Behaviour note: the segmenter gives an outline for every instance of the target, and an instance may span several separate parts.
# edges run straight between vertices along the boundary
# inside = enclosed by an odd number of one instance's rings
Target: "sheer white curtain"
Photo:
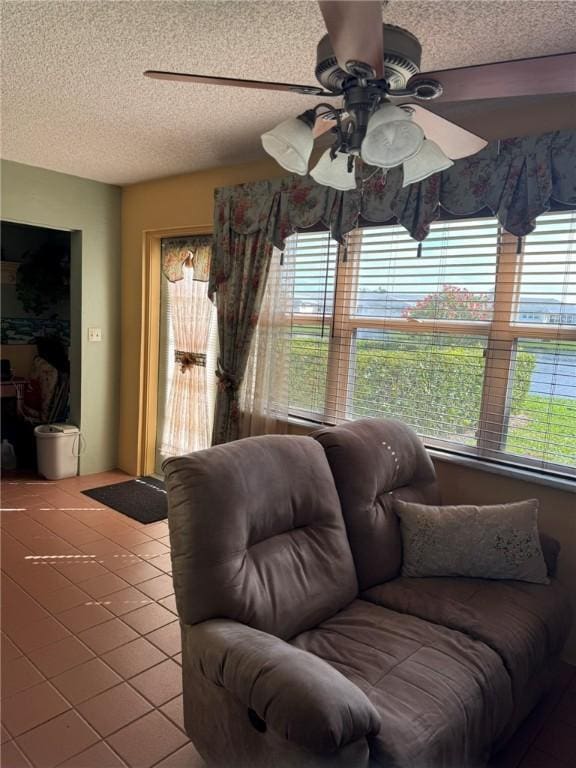
[[[240,395],[241,421],[240,428],[242,437],[265,434],[279,434],[286,433],[289,401],[287,368],[289,361],[294,285],[294,271],[290,262],[292,258],[288,249],[282,256],[278,250],[274,252],[258,324],[253,339],[245,376]]]
[[[166,399],[159,413],[162,420],[160,425],[158,451],[162,458],[184,454],[209,447],[212,426],[213,384],[214,361],[210,359],[215,327],[215,309],[207,294],[205,280],[195,279],[193,267],[183,267],[183,279],[171,283],[163,277],[163,298],[167,303],[168,312],[165,343],[168,356],[166,375]]]

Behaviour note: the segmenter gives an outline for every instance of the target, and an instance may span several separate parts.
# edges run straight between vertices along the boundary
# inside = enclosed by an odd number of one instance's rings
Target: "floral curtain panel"
[[[216,298],[219,346],[219,354],[216,375],[219,381],[214,418],[212,441],[214,445],[237,439],[240,435],[240,410],[239,406],[240,388],[243,381],[252,339],[258,320],[274,246],[268,241],[264,232],[257,231],[246,235],[233,233],[227,242],[230,268],[225,281],[220,282]]]
[[[561,131],[533,137],[516,138],[492,143],[478,154],[455,162],[454,166],[419,183],[403,188],[401,168],[385,171],[368,167],[364,169],[364,179],[359,189],[343,192],[319,185],[309,177],[291,176],[275,180],[255,182],[216,190],[214,227],[215,244],[209,286],[211,296],[229,276],[233,257],[229,246],[232,235],[262,233],[268,242],[282,250],[286,237],[298,230],[323,224],[339,241],[359,224],[382,224],[394,219],[405,227],[415,240],[424,240],[429,232],[430,224],[440,216],[442,210],[459,217],[485,213],[495,215],[507,230],[520,237],[533,230],[536,217],[557,205],[576,206],[576,131]]]

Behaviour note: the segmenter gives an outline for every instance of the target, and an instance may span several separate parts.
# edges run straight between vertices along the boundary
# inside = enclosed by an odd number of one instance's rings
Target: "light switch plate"
[[[88,340],[91,342],[102,342],[102,328],[93,327],[88,329]]]

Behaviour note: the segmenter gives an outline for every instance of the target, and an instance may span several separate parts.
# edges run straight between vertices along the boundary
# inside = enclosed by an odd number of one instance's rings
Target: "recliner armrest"
[[[248,708],[253,710],[276,734],[306,749],[316,752],[333,752],[360,738],[377,733],[380,727],[380,718],[376,710],[364,693],[354,684],[323,660],[276,637],[233,621],[223,620],[211,620],[188,628],[187,639],[193,646],[192,652],[187,655],[187,663],[215,684],[225,688]]]

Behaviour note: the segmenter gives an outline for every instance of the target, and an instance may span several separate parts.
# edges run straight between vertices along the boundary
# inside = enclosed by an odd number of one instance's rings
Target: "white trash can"
[[[34,431],[36,439],[38,472],[48,480],[57,480],[77,475],[81,436],[79,428],[73,425],[65,424],[38,425]]]

